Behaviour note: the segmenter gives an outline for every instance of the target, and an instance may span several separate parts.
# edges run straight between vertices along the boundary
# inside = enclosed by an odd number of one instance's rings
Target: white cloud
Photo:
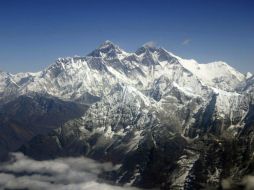
[[[150,41],[146,42],[143,46],[152,47],[156,47],[157,43],[154,41]]]
[[[9,189],[26,188],[30,190],[92,190],[138,190],[135,188],[115,186],[103,183],[99,183],[97,180],[98,178],[98,174],[104,171],[108,171],[113,170],[119,166],[114,166],[110,163],[99,163],[93,160],[86,158],[82,157],[76,158],[61,158],[53,160],[45,161],[37,161],[29,158],[20,153],[12,153],[13,160],[7,163],[0,165],[0,189],[9,188]],[[23,175],[16,175],[21,174]]]
[[[192,39],[185,39],[182,43],[182,45],[186,45],[190,44],[191,40]]]
[[[254,176],[251,176],[247,175],[249,176],[244,176],[241,182],[238,181],[238,182],[233,181],[231,178],[229,178],[222,180],[222,188],[223,190],[238,189],[239,186],[239,189],[249,190],[253,190],[254,188]]]
[[[254,176],[245,176],[242,181],[243,185],[245,186],[245,190],[253,190],[254,188]]]

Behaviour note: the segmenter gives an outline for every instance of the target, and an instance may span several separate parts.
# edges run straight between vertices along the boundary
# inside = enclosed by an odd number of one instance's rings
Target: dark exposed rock
[[[0,139],[1,153],[15,150],[24,143],[28,141],[35,136],[39,134],[46,134],[50,131],[62,125],[69,120],[73,119],[77,117],[81,117],[85,112],[87,110],[88,106],[76,104],[77,103],[67,102],[63,101],[56,98],[42,96],[38,94],[34,94],[31,96],[21,96],[14,100],[9,102],[1,107],[0,112],[0,130],[1,128]]]

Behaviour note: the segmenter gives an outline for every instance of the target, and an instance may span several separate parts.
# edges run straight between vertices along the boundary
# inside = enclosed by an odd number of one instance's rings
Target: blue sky
[[[254,0],[117,0],[12,0],[1,0],[0,5],[0,69],[14,73],[24,71],[38,71],[53,63],[58,57],[62,57],[78,55],[85,55],[94,49],[105,40],[109,40],[114,42],[127,51],[134,51],[144,43],[151,41],[184,58],[193,58],[202,63],[218,60],[223,60],[242,72],[254,72]]]

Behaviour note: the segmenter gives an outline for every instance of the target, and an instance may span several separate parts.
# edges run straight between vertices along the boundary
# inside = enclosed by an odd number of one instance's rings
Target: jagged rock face
[[[0,71],[0,98],[1,96],[0,101],[0,105],[3,102],[8,101],[6,100],[11,99],[11,97],[15,96],[15,93],[17,93],[18,86],[17,85],[12,79],[12,78],[11,74]]]
[[[214,136],[208,131],[198,138],[191,140],[181,136],[181,123],[174,117],[170,119],[166,117],[168,122],[161,122],[160,114],[157,115],[156,104],[158,103],[154,100],[152,105],[145,104],[148,100],[144,95],[140,96],[135,90],[117,86],[109,97],[102,99],[102,101],[92,105],[82,118],[69,122],[62,127],[52,132],[48,135],[43,135],[35,138],[29,143],[22,147],[21,151],[28,155],[38,159],[48,159],[60,156],[75,156],[84,155],[102,161],[110,161],[116,164],[122,164],[118,170],[110,173],[103,173],[103,177],[118,184],[132,185],[146,188],[159,187],[162,189],[202,189],[208,186],[220,188],[220,181],[231,177],[238,183],[244,175],[252,174],[252,155],[254,151],[250,131],[245,135],[233,138],[230,134],[223,133],[223,136]],[[150,107],[154,107],[153,112],[149,111]],[[215,102],[217,97],[215,94],[214,100]],[[249,165],[244,169],[246,163]],[[215,108],[208,108],[212,110]]]
[[[1,129],[0,138],[0,147],[1,151],[0,158],[4,157],[6,152],[15,150],[24,143],[30,140],[35,136],[39,134],[46,134],[56,128],[59,127],[67,121],[75,118],[80,117],[84,114],[88,106],[82,105],[77,104],[72,102],[65,102],[56,98],[44,96],[36,94],[31,94],[28,96],[21,96],[16,99],[5,104],[0,107],[0,131]]]
[[[207,135],[193,141],[184,138],[179,134],[173,133],[170,127],[157,124],[149,129],[145,128],[141,134],[130,130],[123,136],[113,132],[113,136],[105,135],[105,131],[92,128],[86,125],[84,119],[80,119],[71,122],[45,136],[39,136],[35,138],[28,144],[22,147],[21,151],[30,156],[40,159],[47,159],[62,156],[75,156],[84,155],[102,161],[112,161],[116,164],[122,164],[120,168],[114,172],[106,173],[102,175],[105,179],[111,180],[118,184],[132,185],[146,188],[159,187],[162,189],[203,189],[209,186],[215,188],[220,186],[220,182],[224,179],[232,178],[235,182],[240,184],[241,179],[246,175],[253,175],[253,132],[246,136],[244,135],[235,139]]]
[[[252,173],[252,143],[254,103],[253,98],[253,76],[245,76],[225,63],[217,62],[206,64],[199,64],[193,60],[186,60],[174,55],[162,48],[143,46],[134,53],[128,53],[112,43],[107,41],[85,57],[61,58],[54,64],[39,73],[22,73],[15,75],[0,73],[0,98],[5,107],[1,110],[13,110],[14,118],[22,118],[23,124],[34,120],[32,127],[38,132],[30,134],[29,139],[38,134],[29,142],[24,144],[19,150],[37,159],[48,159],[63,156],[75,156],[84,155],[102,161],[110,161],[121,166],[117,171],[102,174],[104,178],[111,180],[115,183],[149,188],[158,187],[162,189],[200,189],[210,186],[218,187],[222,179],[231,177],[238,181],[245,175]],[[23,105],[19,97],[23,97],[33,93],[39,93],[41,98],[33,98]],[[18,137],[30,132],[30,128],[23,130],[23,125],[17,125],[16,129],[23,133],[16,133]],[[55,98],[44,100],[45,94]],[[240,155],[244,152],[247,156],[245,161]],[[240,177],[236,179],[236,172],[241,172]],[[247,170],[244,166],[240,161],[247,163]],[[5,145],[2,151],[8,151]],[[21,108],[27,111],[20,112]],[[6,124],[12,123],[9,119]]]
[[[247,80],[248,81],[245,89],[247,89],[246,92],[249,93],[252,98],[252,102],[253,104],[253,99],[254,85],[254,75],[253,77]]]

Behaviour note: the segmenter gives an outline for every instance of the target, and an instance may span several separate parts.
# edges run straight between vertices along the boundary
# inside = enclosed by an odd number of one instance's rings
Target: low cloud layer
[[[231,179],[230,178],[222,180],[222,189],[225,190],[233,190],[231,189],[238,190],[239,189],[244,190],[242,189],[247,190],[253,190],[254,188],[254,176],[245,176],[242,180],[241,182],[236,183]]]
[[[99,163],[87,158],[82,157],[76,158],[64,158],[47,161],[37,161],[29,158],[25,156],[21,153],[12,153],[13,161],[0,165],[0,189],[19,189],[40,190],[98,190],[138,190],[135,188],[114,186],[103,183],[98,183],[98,174],[104,171],[109,171],[115,169],[115,166],[109,163]]]

